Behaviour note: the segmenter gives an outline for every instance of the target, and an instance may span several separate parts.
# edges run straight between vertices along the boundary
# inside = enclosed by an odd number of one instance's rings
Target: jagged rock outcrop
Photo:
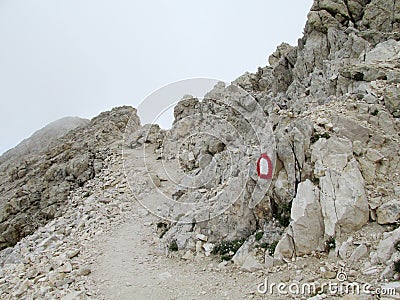
[[[352,267],[364,259],[363,274],[381,274],[382,278],[394,278],[393,265],[400,260],[396,247],[399,241],[398,229],[383,235],[379,232],[391,229],[378,224],[391,225],[398,223],[398,197],[400,193],[399,111],[400,61],[399,4],[394,0],[315,0],[302,36],[296,47],[282,43],[269,59],[270,65],[259,68],[255,74],[247,73],[235,80],[232,85],[220,83],[201,100],[189,95],[184,96],[174,109],[175,120],[171,130],[165,131],[153,123],[142,127],[133,109],[125,107],[101,114],[86,125],[71,131],[31,157],[14,164],[3,163],[0,167],[0,192],[3,199],[0,205],[0,249],[12,245],[54,217],[61,216],[63,204],[71,192],[83,187],[100,173],[111,150],[122,145],[132,151],[139,147],[155,152],[143,157],[156,157],[171,174],[157,174],[146,166],[132,167],[125,176],[138,201],[153,191],[151,185],[160,188],[169,180],[175,182],[175,188],[166,190],[144,206],[160,218],[160,247],[167,252],[172,249],[189,260],[195,256],[210,255],[213,250],[225,246],[224,258],[230,258],[244,270],[252,271],[265,267],[271,268],[289,259],[324,251],[333,259],[339,257]],[[380,229],[370,240],[360,231],[372,224]],[[273,166],[257,165],[264,154],[268,154]],[[272,171],[272,178],[261,180],[259,174],[262,168]],[[324,269],[324,277],[333,278],[336,273]],[[61,272],[67,272],[72,268],[66,263]],[[261,255],[265,265],[257,263]],[[371,261],[366,262],[370,250]]]
[[[276,250],[276,256],[287,257],[324,250],[323,243],[329,239],[340,239],[366,225],[370,219],[382,218],[386,202],[392,199],[399,187],[399,122],[398,83],[400,79],[399,26],[397,15],[400,10],[396,1],[344,1],[315,0],[308,17],[304,35],[295,47],[285,44],[280,45],[269,58],[270,66],[260,67],[255,74],[246,73],[233,82],[251,94],[267,116],[272,126],[276,145],[276,161],[270,188],[261,202],[238,218],[233,216],[244,207],[226,211],[225,219],[214,219],[183,231],[179,224],[171,226],[170,232],[165,235],[166,241],[183,236],[185,241],[193,239],[191,232],[205,233],[211,241],[240,238],[277,219],[283,227],[289,225]],[[196,114],[213,114],[217,116],[225,116],[219,110],[203,108],[203,103],[189,97],[180,102],[175,110],[176,132],[186,131],[190,128],[206,128],[190,121],[190,116]],[[183,158],[184,165],[190,164],[196,170],[200,156],[196,154],[188,159]],[[195,194],[187,190],[182,200],[191,202]],[[248,198],[258,185],[245,185]],[[180,243],[181,248],[194,248],[194,242]],[[249,167],[254,162],[255,156],[248,155]],[[206,187],[209,192],[217,191],[216,185]],[[223,90],[220,86],[218,92],[213,94],[221,98]],[[320,211],[320,213],[308,217],[311,211]],[[307,227],[313,234],[306,237]],[[244,224],[239,233],[237,224]],[[246,125],[240,124],[244,131]],[[179,120],[186,120],[182,125]]]
[[[96,175],[103,168],[103,162],[110,154],[110,149],[115,148],[114,143],[121,140],[127,123],[135,109],[128,107],[119,107],[109,112],[105,112],[94,118],[90,122],[69,131],[60,137],[52,140],[47,147],[39,148],[30,155],[20,155],[19,151],[0,165],[1,170],[0,185],[1,200],[0,205],[0,249],[14,245],[23,237],[32,233],[40,226],[46,224],[49,220],[62,215],[64,206],[69,193]],[[47,136],[46,130],[34,136]],[[136,126],[139,127],[139,121],[136,116]],[[60,131],[55,130],[55,138]],[[7,154],[9,156],[12,151]]]

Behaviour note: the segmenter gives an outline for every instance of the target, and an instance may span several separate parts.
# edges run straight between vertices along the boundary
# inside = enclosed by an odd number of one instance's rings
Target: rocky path
[[[195,261],[180,260],[176,258],[169,258],[155,253],[153,226],[154,217],[147,214],[143,209],[139,209],[131,215],[130,220],[123,224],[108,236],[104,236],[97,245],[101,253],[96,262],[97,267],[93,269],[92,277],[99,287],[99,293],[103,299],[246,299],[253,298],[259,280],[257,274],[235,274],[230,271],[219,269],[217,260],[206,258]]]
[[[138,201],[133,200],[130,211],[125,221],[116,228],[97,239],[95,248],[99,255],[93,265],[91,279],[97,287],[100,298],[107,299],[251,299],[256,298],[257,284],[263,282],[264,273],[244,273],[233,269],[233,267],[220,265],[220,260],[215,257],[198,256],[192,259],[184,260],[174,257],[166,257],[158,247],[158,235],[156,230],[159,219],[147,211]],[[144,171],[143,154],[140,150],[131,150],[125,154],[127,173],[139,175]],[[152,189],[142,201],[146,203],[156,202],[159,195],[156,189]],[[148,157],[149,169],[154,170],[161,170],[161,162],[152,157]],[[161,188],[164,192],[170,192],[173,184],[169,181],[163,181]]]

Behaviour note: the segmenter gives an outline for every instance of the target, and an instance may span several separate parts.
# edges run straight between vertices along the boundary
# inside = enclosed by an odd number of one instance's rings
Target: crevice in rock
[[[356,29],[357,27],[356,21],[353,15],[349,6],[348,0],[343,0],[344,3],[346,7],[348,14],[348,15],[350,19],[353,24],[353,25]]]
[[[333,192],[332,198],[333,198],[334,213],[335,215],[337,221],[338,219],[338,217],[336,205],[336,187],[332,179],[331,172],[329,175],[330,180],[332,184]],[[336,226],[334,229],[334,236],[336,233]]]
[[[295,160],[295,183],[294,181],[295,186],[293,198],[295,198],[297,194],[298,186],[301,182],[301,178],[302,178],[301,174],[301,170],[302,168],[298,159],[296,155],[295,147],[294,144],[293,144],[289,142],[291,147],[292,152]]]
[[[398,0],[393,0],[392,18],[391,27],[391,29],[392,33],[394,29],[394,25],[396,22],[395,18],[396,12],[396,1]]]

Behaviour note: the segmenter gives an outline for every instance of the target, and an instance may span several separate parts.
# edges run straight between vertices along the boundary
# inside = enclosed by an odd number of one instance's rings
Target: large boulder
[[[396,199],[385,203],[378,208],[376,212],[377,216],[377,222],[382,225],[387,224],[393,224],[399,221],[400,219],[400,201]]]
[[[324,176],[320,178],[321,196],[320,198],[325,227],[325,234],[329,236],[340,236],[342,233],[351,232],[359,229],[368,222],[369,216],[369,208],[364,186],[364,181],[360,171],[356,160],[352,159],[343,170],[342,173],[331,169],[327,169]]]
[[[386,92],[384,98],[385,104],[390,112],[392,113],[394,117],[400,117],[400,88],[396,86],[391,86],[386,89]]]
[[[324,224],[321,207],[319,200],[319,196],[320,192],[318,188],[313,185],[311,181],[307,180],[299,184],[296,197],[293,200],[291,211],[291,215],[292,221],[291,225],[293,232],[293,236],[296,254],[299,255],[308,254],[317,249],[321,249],[322,242],[324,235]]]

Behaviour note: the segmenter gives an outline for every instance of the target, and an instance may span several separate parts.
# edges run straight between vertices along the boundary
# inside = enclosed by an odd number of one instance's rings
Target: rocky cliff
[[[274,256],[277,261],[326,250],[326,244],[335,239],[338,246],[351,235],[372,222],[384,225],[398,223],[400,182],[399,178],[399,107],[400,75],[399,4],[394,1],[316,1],[309,14],[304,34],[295,47],[283,43],[269,58],[269,65],[259,68],[256,73],[242,75],[233,83],[248,92],[262,109],[271,124],[276,145],[276,160],[273,179],[265,197],[254,208],[250,203],[255,191],[263,188],[254,173],[258,153],[250,133],[236,146],[229,142],[223,143],[200,136],[191,140],[181,159],[191,175],[198,174],[205,154],[216,161],[221,170],[217,172],[216,181],[202,187],[209,191],[209,199],[227,189],[235,195],[243,188],[245,192],[222,214],[193,225],[181,221],[173,222],[163,238],[166,244],[176,241],[178,248],[194,252],[203,250],[195,245],[205,243],[198,239],[198,234],[207,236],[208,250],[221,242],[249,239],[250,248],[263,243],[274,244],[278,242]],[[251,131],[252,121],[241,113],[231,113],[243,109],[254,115],[256,110],[239,91],[232,91],[232,87],[218,86],[201,101],[186,96],[175,109],[175,125],[177,132],[183,133],[177,127],[196,128],[196,132],[226,132],[222,125],[213,124],[211,131],[205,124],[211,121],[197,122],[187,116],[218,116],[225,122],[233,124],[233,131],[242,137],[244,132]],[[237,170],[228,180],[235,181],[238,190],[227,188],[226,177],[222,171],[227,168],[223,158],[234,154],[233,166]],[[178,188],[177,193],[182,201],[193,202],[205,200],[195,190]],[[229,108],[217,107],[215,99],[238,98],[237,105],[228,102]],[[183,212],[172,209],[168,215],[173,219]],[[254,242],[254,237],[248,237],[261,232],[261,242]],[[214,204],[207,204],[206,212],[212,212]],[[186,221],[193,219],[193,214],[188,214]],[[179,137],[174,137],[175,144],[179,144]],[[253,176],[246,177],[247,169]],[[269,133],[269,127],[265,125],[265,132]],[[184,180],[181,186],[188,186]]]

